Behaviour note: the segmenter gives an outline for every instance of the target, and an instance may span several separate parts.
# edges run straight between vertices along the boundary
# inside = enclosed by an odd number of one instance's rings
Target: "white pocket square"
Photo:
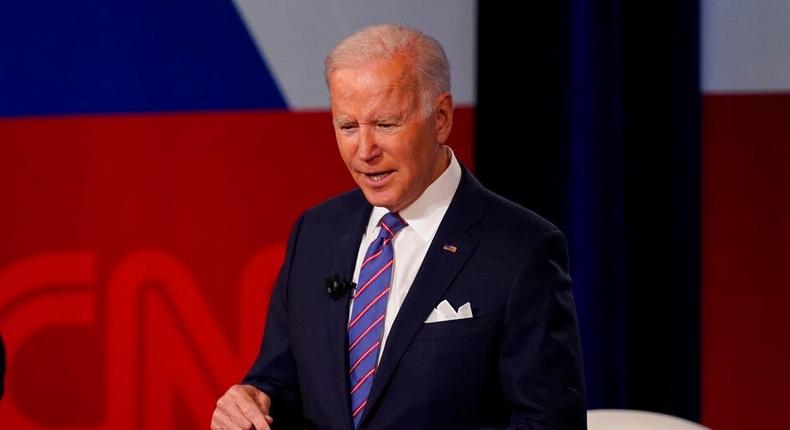
[[[454,320],[470,318],[473,317],[470,303],[468,302],[459,307],[457,311],[451,306],[447,300],[443,300],[430,314],[424,323],[430,323]]]

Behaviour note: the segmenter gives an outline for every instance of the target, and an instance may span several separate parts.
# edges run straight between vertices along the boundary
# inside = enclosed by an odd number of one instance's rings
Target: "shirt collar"
[[[418,235],[425,241],[431,240],[450,204],[460,182],[462,173],[461,168],[453,152],[448,146],[444,146],[450,157],[450,164],[440,176],[411,204],[398,213]],[[380,220],[389,210],[383,207],[373,207],[367,228],[367,234],[371,235],[377,227]]]

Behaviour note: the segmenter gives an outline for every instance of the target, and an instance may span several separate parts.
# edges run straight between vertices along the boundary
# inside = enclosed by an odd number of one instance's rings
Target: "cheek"
[[[355,149],[351,144],[345,141],[339,136],[337,137],[338,145],[338,150],[341,157],[344,162],[348,166],[350,166],[352,160],[353,160]]]

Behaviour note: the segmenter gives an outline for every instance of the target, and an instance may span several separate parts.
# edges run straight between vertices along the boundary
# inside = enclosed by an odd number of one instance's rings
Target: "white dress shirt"
[[[409,224],[398,233],[393,241],[394,255],[393,271],[384,324],[384,330],[377,360],[380,360],[390,329],[413,282],[431,243],[458,187],[461,177],[461,168],[450,147],[445,147],[450,157],[450,164],[440,176],[410,205],[398,213]],[[383,207],[374,207],[370,216],[368,225],[361,241],[355,266],[353,281],[358,283],[361,262],[363,261],[370,243],[377,238],[380,228],[378,224],[382,217],[390,211]],[[353,311],[353,298],[351,307]]]

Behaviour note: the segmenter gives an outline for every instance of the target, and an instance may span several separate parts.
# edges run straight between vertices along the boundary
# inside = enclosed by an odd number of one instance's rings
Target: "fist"
[[[270,397],[251,385],[233,385],[218,401],[212,417],[211,430],[270,430],[270,424],[274,421],[269,414],[271,403]]]

